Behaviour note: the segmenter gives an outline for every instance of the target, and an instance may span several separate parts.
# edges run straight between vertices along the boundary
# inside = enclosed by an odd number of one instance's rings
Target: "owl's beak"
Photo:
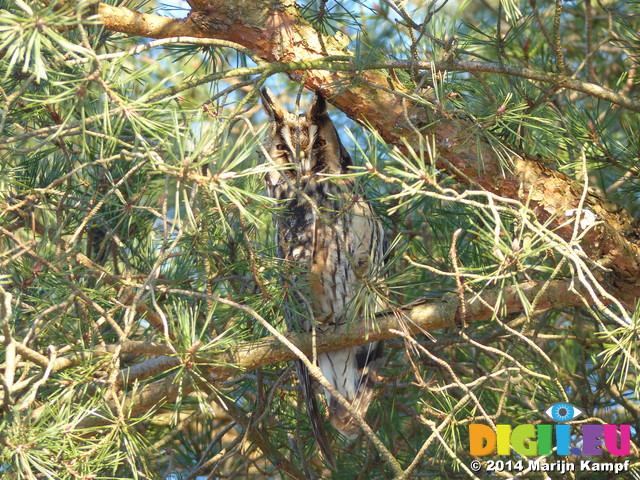
[[[301,171],[301,174],[304,175],[311,173],[310,157],[307,153],[306,151],[301,150],[299,154],[299,163]]]

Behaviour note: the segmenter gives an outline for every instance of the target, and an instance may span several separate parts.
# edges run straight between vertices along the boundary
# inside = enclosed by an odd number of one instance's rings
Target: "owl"
[[[270,129],[264,145],[271,168],[266,175],[267,194],[276,199],[280,207],[275,217],[276,244],[283,263],[287,300],[284,313],[289,330],[312,334],[313,330],[327,331],[337,326],[365,320],[366,315],[384,308],[384,301],[364,285],[379,277],[384,255],[384,229],[371,206],[357,190],[354,178],[347,175],[352,162],[328,114],[326,100],[318,92],[306,114],[296,115],[286,110],[268,89],[262,88],[261,95],[264,108],[270,118]],[[325,378],[363,418],[371,402],[379,368],[382,361],[382,341],[318,354],[316,361]],[[314,434],[325,457],[332,463],[332,459],[315,393],[316,387],[303,363],[296,360],[296,368]],[[325,389],[330,423],[346,437],[354,437],[360,429],[347,410]]]

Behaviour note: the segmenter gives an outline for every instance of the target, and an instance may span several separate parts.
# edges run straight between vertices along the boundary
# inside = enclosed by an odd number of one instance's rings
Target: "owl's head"
[[[288,111],[275,97],[269,89],[263,87],[261,94],[264,109],[271,119],[271,129],[265,143],[266,150],[277,165],[290,165],[292,170],[299,168],[301,175],[308,175],[314,173],[321,173],[334,174],[345,173],[347,168],[352,163],[350,157],[340,140],[337,132],[328,114],[326,101],[320,93],[316,93],[313,101],[306,113],[296,115]]]

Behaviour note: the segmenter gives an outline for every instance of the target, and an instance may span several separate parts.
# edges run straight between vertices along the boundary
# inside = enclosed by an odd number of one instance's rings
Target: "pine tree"
[[[640,274],[640,127],[638,2],[498,2],[306,0],[189,0],[190,10],[177,11],[154,1],[122,4],[58,0],[0,0],[0,476],[12,479],[166,478],[483,478],[470,465],[469,424],[552,424],[543,412],[556,402],[571,403],[584,412],[574,424],[631,424],[631,474],[639,479],[640,403],[637,300]],[[274,242],[273,219],[280,206],[265,195],[263,174],[270,166],[260,151],[266,118],[258,103],[258,91],[265,83],[301,112],[312,90],[325,95],[356,164],[352,173],[383,221],[391,244],[383,278],[366,287],[387,297],[390,310],[376,316],[373,332],[351,325],[312,339],[286,333],[282,309],[288,300]],[[331,431],[338,469],[333,472],[317,453],[290,359],[295,357],[386,338],[387,359],[367,421],[372,430],[351,441]],[[548,478],[540,472],[526,471],[528,458],[512,450],[511,461],[524,460],[523,478]],[[576,472],[572,478],[609,478],[606,473]],[[607,453],[598,461],[619,461]]]

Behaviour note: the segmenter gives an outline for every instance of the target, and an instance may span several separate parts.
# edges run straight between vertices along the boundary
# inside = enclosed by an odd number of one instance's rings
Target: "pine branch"
[[[0,58],[7,71],[0,89],[1,168],[0,229],[0,430],[3,471],[81,477],[92,475],[164,477],[176,474],[261,477],[278,471],[293,478],[316,478],[327,472],[309,440],[309,424],[300,420],[305,403],[290,381],[290,360],[299,358],[330,395],[339,400],[311,359],[319,353],[386,338],[388,360],[367,420],[355,414],[366,438],[354,442],[331,441],[340,451],[340,476],[471,474],[465,434],[469,423],[495,424],[507,416],[520,418],[545,409],[553,401],[571,401],[608,417],[608,404],[625,424],[637,420],[638,409],[631,408],[638,372],[635,300],[640,290],[637,222],[589,187],[596,184],[636,209],[634,177],[638,102],[633,89],[633,26],[626,8],[542,6],[534,21],[535,0],[522,20],[477,16],[474,3],[461,12],[475,30],[460,30],[462,49],[449,31],[444,4],[418,3],[409,11],[396,0],[385,1],[364,20],[325,1],[300,8],[294,0],[188,0],[193,9],[186,19],[172,19],[107,5],[65,2],[57,7],[30,0],[6,11]],[[289,273],[275,257],[271,232],[278,206],[261,196],[267,162],[256,165],[258,104],[253,103],[260,84],[287,79],[299,81],[298,102],[304,87],[324,93],[332,103],[371,131],[352,139],[365,166],[353,174],[380,215],[393,242],[381,279],[363,282],[356,308],[369,321],[310,335],[285,333],[280,308],[290,308],[291,292],[277,280]],[[429,288],[430,297],[375,315],[370,297],[379,294],[397,303],[420,297]],[[592,23],[586,46],[567,41],[582,32],[582,18]],[[369,36],[362,41],[318,33],[360,30]],[[158,38],[154,41],[111,35],[109,31]],[[385,39],[380,32],[396,27],[397,38]]]
[[[141,13],[122,7],[118,7],[110,5],[101,2],[98,7],[98,12],[101,20],[109,30],[119,32],[150,38],[163,38],[181,36],[188,36],[199,37],[205,35],[194,24],[186,20],[165,17],[158,15]]]
[[[511,151],[507,169],[504,161],[483,138],[483,129],[469,121],[439,114],[409,102],[409,93],[398,86],[395,92],[389,90],[386,76],[377,71],[344,72],[341,68],[305,70],[304,77],[299,70],[287,73],[294,81],[304,81],[306,87],[323,93],[331,103],[353,119],[376,130],[386,142],[403,147],[403,139],[408,139],[410,146],[417,150],[420,146],[414,136],[416,127],[423,128],[434,135],[439,159],[438,166],[464,181],[470,180],[493,192],[528,203],[543,222],[551,219],[551,227],[560,225],[564,220],[563,213],[580,205],[583,187],[569,177],[546,166],[547,162],[536,160]],[[340,35],[325,38],[303,19],[290,1],[263,3],[250,0],[231,2],[218,0],[211,2],[192,1],[195,10],[181,24],[186,31],[166,33],[164,23],[155,16],[141,26],[126,10],[100,4],[99,13],[107,28],[132,34],[145,34],[152,37],[175,35],[203,36],[230,41],[252,50],[256,55],[269,62],[303,62],[323,56],[345,56],[345,40]],[[638,234],[638,227],[628,214],[599,196],[590,193],[584,205],[596,214],[602,225],[584,237],[581,244],[591,258],[605,264],[613,270],[610,280],[620,297],[630,301],[640,293],[640,247],[634,239]],[[481,62],[450,62],[435,67],[519,76],[582,92],[618,104],[635,111],[640,111],[638,102],[622,96],[601,87],[561,75]],[[560,234],[566,239],[571,238],[571,229],[561,229]],[[347,82],[350,86],[346,91],[339,88]]]
[[[216,37],[224,32],[211,31],[206,27],[211,24],[227,21],[227,12],[218,9],[210,10],[196,11],[186,19],[174,19],[157,15],[134,12],[126,8],[100,4],[99,8],[100,18],[109,30],[151,38],[158,38],[166,40],[160,44],[184,42],[198,44],[197,37],[207,37],[215,35],[211,40],[225,41]],[[562,73],[553,73],[499,63],[457,60],[449,59],[432,63],[414,60],[381,61],[360,67],[365,70],[372,70],[400,68],[405,69],[414,68],[422,70],[475,72],[491,73],[524,78],[554,85],[558,89],[563,88],[584,93],[636,112],[640,112],[640,102],[593,83],[583,82]],[[255,47],[252,43],[260,40],[245,36],[239,43],[229,42],[232,49],[246,45],[245,53],[252,52]],[[337,71],[353,71],[353,65],[348,64],[343,68],[337,67]],[[276,56],[271,52],[278,61],[282,61],[287,55]],[[321,34],[314,31],[312,35],[321,38]],[[264,56],[264,51],[257,50],[256,53]],[[341,49],[339,54],[343,55],[347,53]],[[180,39],[181,34],[187,36]],[[323,44],[328,40],[322,39]],[[188,35],[194,38],[189,40]],[[146,46],[139,51],[150,47]]]
[[[437,300],[422,300],[392,312],[381,314],[376,320],[375,326],[360,323],[337,328],[334,332],[319,332],[315,341],[318,353],[329,351],[379,340],[397,338],[399,333],[415,335],[449,327],[461,326],[463,309],[458,293],[447,293]],[[492,307],[504,301],[505,308],[499,315],[510,315],[523,312],[523,298],[536,305],[536,310],[527,314],[535,315],[551,308],[562,308],[584,305],[586,298],[572,290],[571,283],[562,280],[544,283],[528,282],[519,285],[487,290],[465,302],[465,322],[489,322],[495,313]],[[220,383],[244,371],[252,370],[296,358],[295,353],[275,337],[271,336],[257,341],[238,344],[224,351],[210,355],[200,354],[195,361],[207,373],[209,382]],[[174,401],[178,396],[188,394],[195,387],[191,384],[177,382],[177,373],[155,381],[128,395],[123,408],[135,417],[156,406]],[[307,356],[311,356],[313,339],[306,335],[296,335],[291,333],[286,335],[287,340]],[[136,375],[128,377],[129,384],[149,376],[144,374],[145,369],[151,369],[157,374],[157,359],[152,359],[136,366]],[[87,417],[81,424],[86,427],[101,425],[107,422],[103,416]],[[193,292],[165,289],[167,293],[189,295],[208,300],[209,295]],[[179,360],[167,363],[167,370],[175,367]],[[211,299],[224,304],[225,298],[211,297]],[[257,315],[253,310],[245,306],[244,310]],[[115,346],[106,349],[113,352]],[[130,348],[135,348],[133,341]]]

